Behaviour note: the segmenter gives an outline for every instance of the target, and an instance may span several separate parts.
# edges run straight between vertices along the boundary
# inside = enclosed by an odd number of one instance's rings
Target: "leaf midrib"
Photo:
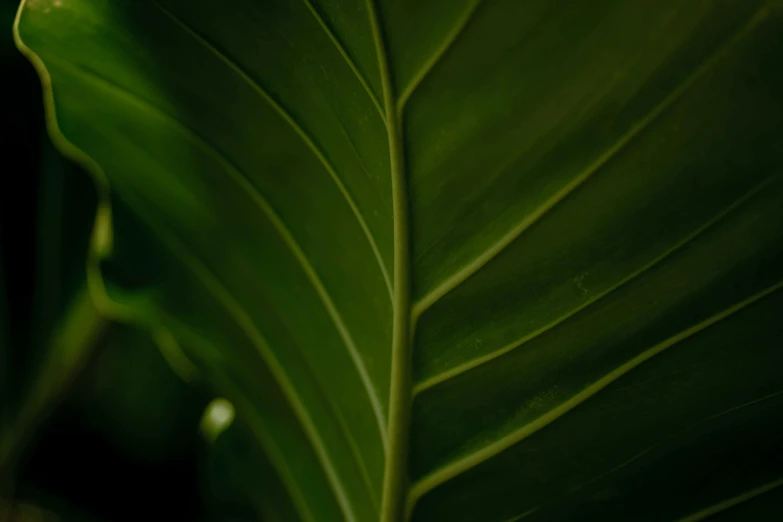
[[[402,520],[407,490],[406,476],[407,472],[407,450],[409,433],[411,381],[411,352],[410,278],[411,262],[409,250],[409,214],[401,119],[402,111],[397,110],[388,55],[375,0],[365,0],[376,52],[381,79],[389,151],[394,234],[394,267],[390,394],[388,426],[389,432],[386,449],[382,500],[380,518],[381,522],[398,522]]]
[[[539,207],[466,265],[458,269],[414,303],[410,303],[410,340],[415,334],[415,326],[422,314],[442,298],[478,272],[502,252],[526,231],[588,180],[673,105],[685,92],[718,63],[731,50],[754,30],[770,13],[765,4],[730,38],[705,60],[648,113],[625,133],[608,149]],[[411,485],[405,499],[405,520],[409,519],[417,502],[424,494],[445,482],[502,452],[562,416],[629,371],[671,346],[720,321],[783,287],[782,281],[650,348],[635,358],[616,368],[564,403],[535,420],[463,457],[442,466]],[[470,3],[442,44],[403,91],[397,110],[401,120],[405,105],[414,91],[461,34],[481,4],[481,0]],[[430,385],[438,384],[502,354],[494,353],[467,362],[432,378]],[[707,228],[766,183],[762,182],[758,187],[712,219],[698,230],[686,237],[685,242]],[[408,392],[407,400],[411,403],[416,392],[422,390],[417,386]],[[500,350],[511,351],[521,343],[515,343]]]
[[[395,99],[390,70],[374,0],[367,1],[382,76],[385,118],[390,150],[394,216],[394,281],[391,285],[382,260],[378,254],[379,263],[392,293],[394,308],[394,339],[392,343],[392,388],[389,418],[389,436],[404,441],[389,445],[386,454],[386,475],[384,479],[384,495],[381,517],[382,522],[398,522],[403,519],[399,506],[406,504],[405,463],[407,456],[408,420],[412,391],[410,358],[416,318],[437,300],[480,269],[508,245],[502,247],[471,273],[423,308],[421,300],[414,304],[410,297],[410,272],[412,268],[409,250],[409,219],[406,174],[404,160],[404,138],[402,128],[403,108],[413,91],[445,52],[462,29],[450,30],[445,46],[439,48],[437,55],[428,60],[422,74],[417,74],[413,82],[404,88],[401,96]],[[696,325],[675,336],[682,340],[719,321],[780,288],[783,282],[779,282],[771,287]],[[329,163],[308,135],[300,135],[336,180],[342,192],[344,187]],[[351,61],[307,0],[303,0],[317,19],[351,67]],[[268,100],[288,123],[304,133],[295,121],[272,98]],[[464,27],[482,0],[471,2],[473,11],[458,23]],[[353,70],[378,108],[378,103],[353,65]],[[420,497],[416,493],[417,483],[408,497],[408,505]],[[388,484],[396,484],[397,490],[387,494]],[[377,254],[374,242],[369,235],[373,251]],[[348,192],[344,191],[349,203],[353,205]],[[363,229],[366,225],[358,213]],[[759,494],[769,489],[758,488]],[[659,344],[644,353],[655,350]],[[486,255],[486,250],[477,260]],[[402,407],[393,408],[394,403]],[[248,77],[252,85],[256,83]],[[758,13],[754,20],[759,21]],[[240,75],[247,75],[239,70]]]

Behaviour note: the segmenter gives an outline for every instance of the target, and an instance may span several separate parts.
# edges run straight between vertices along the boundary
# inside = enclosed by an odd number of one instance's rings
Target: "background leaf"
[[[281,504],[267,513],[304,520],[690,520],[777,512],[783,465],[780,459],[780,289],[783,284],[781,142],[783,19],[779,3],[762,1],[664,2],[434,1],[430,2],[290,1],[209,3],[176,1],[26,0],[17,25],[19,43],[44,77],[55,139],[63,150],[91,165],[99,186],[111,188],[115,249],[103,266],[108,295],[151,332],[168,332],[207,379],[236,405],[246,438],[253,437],[260,475],[249,478],[251,505],[264,512],[270,486]]]
[[[84,369],[66,397],[36,435],[35,442],[26,453],[19,468],[17,495],[19,499],[45,507],[67,522],[79,512],[98,520],[129,521],[149,516],[168,519],[181,518],[195,521],[218,520],[204,512],[213,499],[210,489],[202,488],[202,478],[212,453],[197,432],[199,418],[206,402],[203,386],[186,385],[168,367],[155,346],[146,335],[127,326],[115,325],[108,333],[107,340]]]
[[[85,282],[84,266],[91,225],[95,214],[95,189],[85,177],[76,177],[70,184],[63,181],[77,170],[75,166],[62,160],[43,131],[40,95],[36,96],[36,78],[28,63],[16,51],[10,34],[6,33],[1,46],[0,57],[3,74],[15,79],[4,94],[3,103],[6,108],[0,130],[0,148],[8,165],[6,187],[0,194],[0,237],[4,286],[4,314],[2,356],[8,373],[3,376],[3,401],[7,407],[8,423],[27,423],[19,420],[20,415],[38,416],[40,408],[62,390],[71,373],[80,363],[79,350],[90,350],[94,343],[75,346],[62,346],[69,329],[62,320],[69,315],[95,319],[92,304],[83,299]],[[7,27],[13,19],[15,3],[3,2],[0,12]],[[101,330],[70,329],[71,338],[82,336],[89,338]],[[54,353],[46,347],[57,343],[72,353]],[[50,379],[43,383],[39,378],[47,371]],[[15,438],[29,438],[31,434],[16,433]],[[17,428],[6,425],[2,435]],[[30,103],[34,98],[38,98],[33,110]],[[38,406],[21,403],[40,401]]]
[[[199,415],[206,401],[203,387],[186,386],[172,373],[149,338],[129,328],[116,326],[94,343],[72,343],[67,338],[89,337],[96,332],[82,324],[64,326],[64,318],[73,315],[75,296],[82,296],[82,309],[95,310],[84,294],[86,257],[97,201],[94,184],[87,174],[56,151],[45,134],[40,82],[29,62],[16,50],[10,30],[19,4],[13,0],[0,0],[0,26],[7,28],[0,38],[0,72],[4,81],[0,127],[0,155],[4,160],[4,184],[0,192],[0,287],[0,382],[0,520],[9,520],[137,520],[152,513],[198,520],[210,491],[199,491],[202,453],[206,452],[197,432]]]

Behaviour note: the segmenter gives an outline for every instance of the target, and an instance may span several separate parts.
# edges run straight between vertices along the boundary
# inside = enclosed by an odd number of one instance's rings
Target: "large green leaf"
[[[783,256],[783,126],[783,13],[778,2],[755,0],[694,1],[392,0],[158,0],[25,0],[18,19],[17,38],[44,78],[53,131],[65,151],[90,163],[98,181],[112,190],[114,255],[105,268],[108,294],[152,330],[170,332],[191,360],[233,401],[260,448],[259,468],[274,470],[287,493],[259,493],[250,503],[285,519],[370,521],[655,520],[780,516],[781,455]]]

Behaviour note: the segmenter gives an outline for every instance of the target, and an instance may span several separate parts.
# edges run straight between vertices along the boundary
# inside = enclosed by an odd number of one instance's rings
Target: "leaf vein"
[[[647,128],[652,123],[665,113],[684,93],[717,64],[720,60],[752,31],[768,14],[768,9],[762,8],[732,37],[703,62],[695,71],[690,74],[644,117],[635,124],[608,149],[564,186],[477,257],[448,277],[413,305],[414,316],[418,317],[439,300],[475,274],[516,240],[521,235],[606,165],[621,151]]]
[[[635,462],[664,444],[687,432],[713,420],[749,407],[760,404],[769,400],[774,399],[783,395],[783,389],[761,397],[726,409],[690,424],[680,429],[676,432],[668,436],[663,440],[655,443],[636,453],[632,456],[621,463],[602,473],[570,489],[565,495],[571,495],[598,481],[603,480]],[[564,501],[562,496],[547,504],[547,506]],[[536,510],[542,509],[546,506],[538,506]]]
[[[757,497],[763,494],[774,490],[783,486],[783,478],[781,478],[749,491],[704,509],[680,520],[679,522],[697,522],[711,517],[721,512]]]
[[[413,93],[460,36],[471,20],[483,0],[470,0],[466,8],[459,16],[456,23],[449,31],[443,41],[417,72],[407,86],[402,90],[397,103],[397,107],[398,113],[402,113],[405,106]]]
[[[317,11],[310,0],[303,0],[308,9],[311,13],[345,61],[363,87],[382,119],[385,123],[385,115],[378,99],[371,89],[367,81],[358,69],[353,60],[347,52],[342,44]]]
[[[432,472],[412,486],[408,502],[411,507],[426,493],[461,474],[498,455],[547,426],[595,395],[615,381],[669,348],[695,335],[779,290],[783,287],[782,280],[657,344],[609,372],[567,400],[530,422],[475,451]]]
[[[276,101],[267,91],[242,68],[177,16],[156,2],[152,3],[174,23],[212,53],[231,70],[251,87],[291,128],[317,158],[334,182],[345,199],[360,225],[370,245],[391,296],[391,281],[383,259],[374,236],[356,203],[341,178],[337,175],[336,171],[314,140],[283,106]]]
[[[409,249],[409,212],[402,126],[399,120],[402,116],[396,111],[392,74],[378,12],[375,0],[366,0],[369,22],[371,26],[382,83],[388,140],[394,223],[394,291],[393,300],[391,374],[389,416],[389,442],[387,449],[380,522],[399,522],[403,517],[407,470],[406,468],[410,417],[411,387],[411,340],[412,332],[410,308],[410,275],[411,263]]]
[[[188,135],[208,154],[213,157],[231,174],[232,178],[251,199],[273,225],[301,267],[314,289],[347,349],[365,387],[373,407],[381,436],[385,443],[386,430],[380,400],[361,356],[351,334],[320,277],[293,235],[277,212],[245,174],[240,170],[221,152],[203,138],[195,131],[161,109],[117,85],[91,72],[75,68],[76,70],[101,80],[140,105],[158,114]],[[65,66],[68,63],[55,58]]]
[[[233,403],[243,406],[242,410],[253,436],[262,447],[267,448],[267,455],[272,465],[280,476],[281,481],[291,496],[292,503],[299,514],[303,517],[306,522],[317,522],[317,518],[308,504],[306,495],[296,479],[296,475],[291,469],[287,461],[283,458],[278,445],[270,433],[262,417],[256,414],[254,409],[241,398],[241,394],[233,394],[231,399]]]
[[[330,455],[309,412],[305,406],[281,363],[280,363],[261,332],[257,328],[253,320],[244,308],[219,281],[206,266],[197,259],[179,239],[155,225],[152,220],[148,220],[148,224],[166,243],[183,264],[188,268],[229,314],[259,352],[268,365],[292,407],[314,449],[330,485],[347,520],[353,522],[357,521],[343,484],[335,468]]]
[[[94,80],[102,83],[117,95],[121,96],[126,100],[157,115],[186,134],[208,154],[216,159],[254,202],[275,228],[301,266],[314,288],[343,341],[365,386],[379,425],[379,432],[382,440],[386,445],[386,430],[379,399],[376,392],[348,330],[316,272],[309,262],[293,236],[271,206],[263,197],[256,187],[220,152],[206,141],[196,132],[169,114],[133,93],[91,71],[82,69],[52,55],[47,55],[47,59],[56,62],[61,66]],[[214,281],[247,317],[249,324],[253,321],[230,294],[207,269],[203,268]],[[352,450],[357,448],[355,440],[343,422],[337,419]],[[366,469],[362,455],[355,453],[354,455],[360,468]],[[187,258],[202,266],[193,255],[185,254]],[[272,373],[285,375],[281,365],[279,370]],[[289,382],[288,388],[292,393],[296,390]],[[293,404],[291,393],[285,392]],[[175,241],[172,237],[167,236],[167,241]],[[263,340],[263,336],[258,332],[258,338]],[[166,234],[159,230],[155,230],[161,235]],[[192,270],[194,265],[188,264]],[[372,489],[368,481],[367,486]]]
[[[769,183],[774,178],[770,176],[749,191],[671,247],[617,283],[571,310],[565,314],[535,331],[494,351],[473,359],[426,379],[414,387],[414,396],[431,388],[455,378],[460,375],[492,361],[519,348],[555,328],[577,314],[589,308],[606,297],[648,272],[692,241],[710,229],[739,207]]]

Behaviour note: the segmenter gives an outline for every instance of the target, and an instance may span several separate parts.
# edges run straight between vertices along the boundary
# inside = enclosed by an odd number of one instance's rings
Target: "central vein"
[[[375,43],[381,78],[388,136],[393,204],[394,234],[394,262],[393,325],[390,398],[388,426],[389,430],[380,518],[381,522],[401,522],[405,515],[405,500],[408,484],[406,471],[411,388],[410,350],[411,342],[409,228],[408,218],[409,214],[401,121],[402,113],[397,111],[388,56],[374,0],[366,0]]]

